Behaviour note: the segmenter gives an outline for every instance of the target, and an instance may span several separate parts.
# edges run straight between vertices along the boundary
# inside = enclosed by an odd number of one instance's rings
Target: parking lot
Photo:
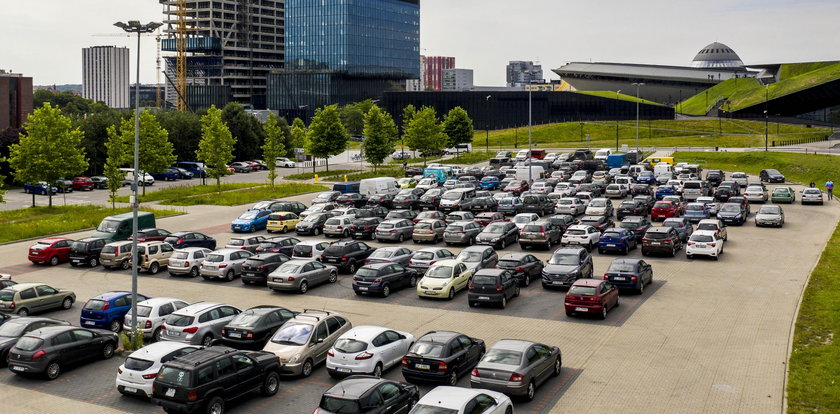
[[[140,292],[152,296],[173,296],[192,302],[201,300],[226,302],[241,308],[273,303],[299,311],[305,308],[326,309],[344,314],[354,326],[379,325],[420,335],[430,330],[453,330],[486,340],[488,347],[501,338],[522,338],[559,346],[563,354],[563,373],[537,390],[537,398],[529,403],[516,402],[517,413],[571,412],[629,412],[772,412],[781,411],[789,335],[798,301],[808,275],[840,215],[836,205],[804,206],[785,204],[786,223],[783,229],[754,227],[751,219],[742,227],[729,227],[729,239],[720,260],[686,259],[682,251],[675,257],[646,257],[654,270],[654,283],[641,295],[621,294],[621,306],[610,312],[606,320],[566,317],[563,307],[564,291],[547,291],[534,282],[504,309],[484,307],[470,308],[462,291],[452,301],[419,299],[412,288],[395,292],[387,298],[355,296],[351,288],[351,275],[341,274],[338,283],[313,287],[306,295],[274,293],[263,287],[243,285],[240,281],[226,282],[171,277],[165,272],[152,276],[140,274]],[[160,412],[146,401],[120,396],[114,388],[114,375],[122,357],[73,369],[54,382],[17,377],[6,370],[0,371],[0,398],[12,406],[24,407],[24,412],[68,412],[61,397],[81,402],[86,412]],[[24,261],[29,242],[0,246],[0,272],[12,273],[17,281],[39,281],[74,290],[79,300],[70,311],[51,312],[47,315],[77,323],[82,301],[105,291],[130,289],[130,273],[116,270],[34,266]],[[307,379],[285,379],[278,395],[268,400],[255,396],[232,405],[232,412],[312,413],[323,391],[336,383],[321,366]],[[158,226],[173,231],[195,229],[214,236],[221,246],[231,235],[228,223],[246,207],[191,207],[188,215],[159,220]],[[602,274],[616,255],[593,252],[596,276]],[[533,248],[529,251],[545,262],[552,252]],[[398,367],[385,373],[387,378],[402,380]],[[516,244],[498,252],[499,256],[521,250]],[[430,245],[407,243],[403,244],[412,250]],[[373,246],[397,245],[393,243],[368,242]],[[459,385],[469,387],[469,378],[462,378]],[[307,203],[313,196],[293,198]],[[638,248],[628,257],[642,257]],[[461,247],[450,248],[456,255]]]

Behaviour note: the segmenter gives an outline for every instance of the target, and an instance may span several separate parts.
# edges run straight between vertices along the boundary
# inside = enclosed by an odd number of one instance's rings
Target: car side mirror
[[[324,343],[325,341],[325,339],[323,338],[318,338],[316,342],[316,343],[321,344],[319,343]]]

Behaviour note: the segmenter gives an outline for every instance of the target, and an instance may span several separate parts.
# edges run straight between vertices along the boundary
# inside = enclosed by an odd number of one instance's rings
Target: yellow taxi
[[[423,277],[417,284],[417,293],[419,297],[432,298],[441,298],[452,299],[457,292],[466,289],[473,274],[473,271],[468,269],[466,265],[459,260],[450,259],[437,262],[430,267]]]
[[[266,229],[269,233],[276,232],[286,233],[291,230],[295,230],[296,226],[301,220],[299,216],[292,212],[276,212],[269,215]]]

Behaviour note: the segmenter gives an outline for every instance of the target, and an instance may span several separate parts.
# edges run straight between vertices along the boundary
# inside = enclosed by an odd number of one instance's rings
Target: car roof
[[[215,302],[198,302],[189,305],[174,312],[175,314],[186,315],[195,315],[215,307],[222,306],[223,304]]]
[[[494,392],[482,389],[477,389],[446,386],[438,386],[424,395],[420,402],[424,404],[432,404],[434,406],[457,409],[461,408],[469,401],[479,394],[488,394],[495,398],[498,394]]]
[[[327,242],[323,240],[303,240],[297,245],[301,245],[314,246],[323,243]]]
[[[505,272],[506,272],[510,271],[507,269],[486,268],[478,270],[475,274],[474,277],[479,275],[484,276],[499,276]]]
[[[211,252],[212,253],[220,254],[226,256],[234,252],[238,251],[242,251],[242,249],[228,248],[221,248],[223,249],[218,249]]]
[[[109,300],[131,294],[131,292],[123,291],[113,291],[109,292],[103,293],[101,294],[93,297],[90,299],[105,300]]]
[[[674,228],[661,226],[655,226],[657,227],[652,227],[648,229],[648,232],[652,232],[661,233],[669,232]]]
[[[149,360],[157,360],[173,351],[189,347],[196,348],[196,346],[181,342],[167,341],[160,341],[145,346],[131,353],[129,357],[138,359]]]
[[[354,327],[341,335],[340,338],[348,338],[357,339],[363,341],[371,341],[377,336],[381,333],[390,329],[384,327],[376,326],[366,326],[360,326]]]
[[[378,270],[386,266],[389,266],[395,264],[391,262],[376,262],[374,263],[368,263],[361,267],[377,270]],[[377,250],[381,250],[381,247],[380,249]]]
[[[531,341],[515,339],[501,339],[492,346],[492,349],[501,349],[519,351],[526,351],[530,346],[537,344]]]
[[[492,251],[492,247],[488,246],[473,245],[463,249],[462,252],[465,251],[473,251],[482,252],[491,249]]]
[[[31,282],[29,283],[19,283],[14,285],[8,286],[3,289],[8,289],[16,291],[21,291],[26,289],[44,285],[44,283]]]
[[[429,331],[421,337],[418,341],[422,340],[426,342],[444,342],[461,335],[460,333],[451,331]]]
[[[416,253],[419,252],[431,252],[435,253],[442,250],[447,250],[446,248],[442,247],[427,247],[418,250],[414,252]]]
[[[208,248],[200,247],[186,247],[184,248],[176,249],[176,251],[185,252],[192,253],[190,252],[200,251],[209,250]]]
[[[696,235],[699,235],[712,236],[716,235],[716,232],[711,230],[699,230],[692,233],[692,237]]]
[[[616,263],[620,263],[635,264],[639,263],[643,259],[631,258],[615,258],[611,263],[611,264]]]
[[[438,261],[432,265],[433,267],[444,266],[448,266],[453,267],[456,265],[461,263],[461,261],[460,260],[452,259],[444,259],[446,260],[442,260]]]
[[[603,282],[604,281],[599,279],[581,278],[583,279],[579,279],[572,284],[575,286],[582,286],[595,287],[600,286],[601,282]]]
[[[81,327],[70,325],[49,325],[51,326],[46,326],[33,331],[27,332],[24,336],[44,337],[53,335],[62,332],[77,329],[86,329]]]
[[[139,302],[138,301],[138,305],[151,305],[151,306],[163,304],[175,301],[187,302],[180,299],[168,297],[155,297],[157,298],[152,298]]]
[[[65,240],[69,240],[71,241],[73,240],[68,238],[62,237],[47,237],[36,241],[37,242],[49,242],[53,243],[59,241]]]
[[[343,399],[354,399],[359,398],[379,384],[388,380],[371,376],[352,376],[340,382],[329,389],[323,394],[327,396],[339,397]]]
[[[576,225],[572,225],[567,229],[571,230],[573,229],[580,230],[584,230],[590,227],[594,227],[593,226],[580,224],[574,224]]]

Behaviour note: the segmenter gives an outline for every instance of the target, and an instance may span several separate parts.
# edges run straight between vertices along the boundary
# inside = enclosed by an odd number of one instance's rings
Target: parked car
[[[687,243],[686,250],[686,258],[691,259],[699,255],[702,255],[711,257],[715,260],[718,260],[719,256],[723,253],[724,241],[719,234],[713,231],[702,230],[694,233]]]
[[[389,414],[408,413],[419,399],[419,392],[416,386],[409,384],[405,384],[372,376],[355,375],[351,378],[345,379],[326,391],[321,397],[318,407],[317,412],[327,414],[349,412],[362,414],[375,413]]]
[[[257,248],[266,240],[263,236],[243,236],[241,237],[234,237],[230,238],[228,242],[224,248],[229,249],[235,249],[246,250],[252,253],[256,252]]]
[[[685,243],[690,236],[694,230],[692,223],[687,219],[682,217],[680,218],[671,218],[667,219],[663,222],[663,226],[667,227],[671,227],[677,230],[678,233],[682,242]]]
[[[735,196],[740,195],[740,186],[733,181],[721,181],[715,190],[714,195],[715,199],[722,202],[726,202],[731,197]]]
[[[788,186],[780,186],[774,188],[771,195],[771,203],[786,203],[791,204],[795,202],[796,198],[794,190]]]
[[[711,216],[709,210],[708,206],[703,202],[695,202],[691,203],[688,203],[685,208],[684,219],[690,222],[699,222],[700,220],[707,219]]]
[[[94,182],[91,178],[87,177],[79,176],[81,177],[74,177],[72,181],[71,188],[77,191],[92,191],[95,186]]]
[[[28,183],[23,185],[23,189],[24,193],[44,195],[53,194],[53,195],[58,192],[58,188],[55,186],[49,185],[44,181],[40,181],[33,184]]]
[[[346,271],[351,274],[355,273],[358,268],[370,255],[376,249],[361,241],[354,241],[339,241],[331,244],[324,252],[321,256],[320,261],[326,264],[330,264],[337,267],[339,271]]]
[[[543,262],[531,254],[523,253],[513,253],[503,256],[496,265],[496,268],[501,269],[509,270],[519,285],[525,286],[529,286],[531,281],[540,277],[544,267]]]
[[[474,307],[480,304],[494,304],[504,309],[510,299],[519,296],[520,292],[519,281],[515,278],[510,270],[502,269],[481,269],[476,272],[472,278],[468,288],[468,303],[470,307]]]
[[[577,197],[565,197],[559,199],[555,202],[554,211],[557,214],[568,214],[574,216],[581,214],[583,214],[586,209],[586,204]]]
[[[418,272],[401,264],[387,262],[373,263],[367,264],[360,268],[353,277],[352,288],[357,295],[370,294],[376,294],[385,297],[389,296],[394,289],[409,288],[415,287],[419,278]]]
[[[223,279],[229,282],[241,275],[242,271],[241,267],[244,262],[254,254],[247,250],[226,248],[213,251],[206,255],[205,259],[200,263],[199,274],[206,280],[213,278]]]
[[[488,245],[503,249],[508,245],[517,243],[519,240],[519,229],[514,223],[507,221],[501,221],[488,224],[476,237],[476,244],[481,245]]]
[[[558,347],[524,340],[502,339],[491,347],[472,371],[470,379],[471,388],[477,390],[486,389],[516,397],[521,397],[528,401],[534,400],[536,394],[536,388],[542,385],[550,378],[559,376],[562,368],[562,353]],[[499,405],[499,401],[494,399],[492,405]],[[506,378],[501,382],[495,378]]]
[[[243,311],[236,316],[226,325],[222,328],[220,341],[223,345],[238,349],[261,350],[278,329],[287,321],[299,313],[282,307],[271,305],[260,305]]]
[[[387,247],[382,247],[375,250],[369,257],[363,261],[366,263],[382,263],[384,262],[395,263],[403,265],[407,265],[413,253],[410,249],[400,246],[391,246]]]
[[[560,244],[562,238],[563,230],[560,226],[547,219],[541,219],[527,224],[521,229],[519,237],[519,243],[522,249],[526,249],[530,247],[537,246],[544,247],[549,250],[553,244]]]
[[[166,317],[161,334],[161,340],[180,342],[197,345],[210,346],[215,339],[221,338],[221,329],[242,311],[231,305],[213,302],[197,302],[174,312]]]
[[[469,280],[473,276],[473,271],[469,270],[465,264],[457,260],[441,260],[431,265],[417,285],[417,293],[420,298],[447,298],[451,300],[458,291],[467,289]]]
[[[824,203],[823,195],[821,190],[816,188],[806,188],[801,191],[801,205],[810,204],[816,204],[823,205]]]
[[[662,226],[664,227],[652,227],[647,230],[642,241],[642,255],[646,256],[652,253],[669,253],[671,257],[675,256],[677,251],[683,248],[683,244],[676,229]]]
[[[584,214],[588,216],[597,216],[612,217],[614,212],[612,203],[609,199],[605,198],[597,198],[590,201],[585,210]]]
[[[651,224],[647,218],[642,216],[627,216],[619,223],[619,227],[626,229],[634,233],[637,242],[641,242],[643,238],[645,233],[651,226]]]
[[[480,224],[474,221],[465,221],[456,221],[449,223],[444,232],[444,236],[443,238],[447,246],[451,246],[453,244],[464,244],[468,246],[474,245],[478,235],[483,230]]]
[[[241,279],[244,284],[259,284],[263,285],[267,283],[268,275],[284,263],[291,259],[287,254],[279,253],[261,253],[247,258],[241,267],[242,274]]]
[[[259,254],[270,253],[280,253],[291,257],[294,248],[300,241],[297,237],[280,236],[278,237],[274,237],[262,240],[255,250],[255,253]]]
[[[163,240],[170,244],[176,249],[191,248],[207,248],[205,249],[215,250],[216,246],[216,240],[212,237],[198,232],[185,231],[181,232],[172,233]]]
[[[90,178],[93,183],[95,189],[106,189],[108,180],[107,177],[101,176],[95,176]]]
[[[193,278],[198,276],[200,271],[201,265],[204,260],[212,250],[201,247],[188,247],[175,250],[169,260],[167,268],[170,276],[175,276],[188,275]]]
[[[578,224],[584,225],[588,225],[594,227],[598,232],[603,233],[607,228],[614,227],[614,222],[610,219],[604,216],[585,216],[578,220]]]
[[[311,204],[313,205],[317,204],[334,203],[336,200],[342,193],[335,191],[326,191],[320,193],[312,200]]]
[[[376,326],[359,326],[351,329],[342,334],[327,353],[326,367],[330,377],[341,378],[353,375],[365,374],[378,378],[382,376],[383,372],[395,366],[400,365],[403,357],[415,341],[415,337],[409,333],[398,331]],[[397,396],[392,394],[391,399]],[[394,401],[388,401],[390,405]]]
[[[436,243],[444,237],[444,232],[446,228],[446,224],[445,221],[438,219],[424,219],[415,224],[412,234],[412,238],[415,243],[426,242]]]
[[[409,267],[415,270],[417,270],[420,275],[424,274],[430,266],[441,260],[453,259],[455,256],[452,252],[447,249],[438,247],[431,247],[429,248],[425,248],[415,251],[412,257],[409,261]]]
[[[105,238],[89,237],[72,242],[69,255],[71,266],[75,266],[86,265],[90,267],[96,267],[99,263],[99,257],[102,250],[106,243],[111,241]]]
[[[161,241],[138,243],[138,267],[140,271],[144,271],[154,275],[162,268],[168,266],[171,257],[175,249],[169,244]]]
[[[554,210],[554,202],[544,194],[538,194],[530,191],[520,195],[523,203],[521,211],[525,213],[534,213],[540,215],[551,214]]]
[[[56,326],[68,326],[71,324],[66,321],[43,317],[13,317],[4,313],[0,314],[5,320],[0,326],[0,364],[6,364],[9,359],[9,352],[21,337],[28,333],[45,327]]]
[[[115,291],[98,295],[92,298],[85,303],[82,309],[80,319],[79,326],[102,329],[108,329],[114,332],[121,332],[123,325],[123,321],[125,316],[132,306],[132,296],[131,292],[119,291]],[[137,301],[144,301],[150,298],[141,294],[137,294]]]
[[[696,230],[707,230],[712,231],[716,233],[724,240],[728,240],[728,234],[727,229],[723,222],[717,219],[706,219],[699,222]]]
[[[160,341],[160,336],[165,318],[173,312],[188,306],[188,303],[180,299],[167,297],[158,297],[139,301],[137,305],[137,321],[135,322],[131,317],[131,309],[127,310],[123,319],[123,329],[130,333],[138,329],[145,338],[150,338],[157,342]],[[130,303],[130,295],[128,299]]]
[[[85,362],[97,359],[108,359],[113,356],[119,340],[116,333],[71,326],[46,326],[27,333],[20,338],[8,354],[8,367],[14,374],[25,376],[43,376],[50,380],[57,379],[64,369]]]
[[[602,319],[606,319],[608,311],[619,305],[619,292],[617,288],[608,281],[596,279],[580,279],[572,284],[567,293],[564,300],[564,305],[567,316],[574,316],[578,314],[597,315]]]
[[[720,208],[716,216],[720,220],[726,224],[744,225],[747,219],[747,212],[740,203],[725,203]]]
[[[593,278],[594,266],[591,254],[588,250],[581,247],[568,247],[555,250],[551,257],[542,271],[542,287],[546,289],[558,287],[569,287],[577,280],[583,278]]]
[[[402,219],[415,220],[418,214],[418,212],[411,210],[392,210],[385,216],[385,220]]]
[[[493,176],[484,176],[479,183],[479,188],[486,190],[498,190],[500,185],[500,178]]]
[[[498,200],[497,211],[509,215],[516,215],[520,213],[524,209],[524,205],[521,198],[517,196],[512,197],[508,197]]]
[[[491,268],[497,265],[498,259],[498,255],[492,247],[486,246],[470,246],[463,249],[456,257],[456,259],[465,265],[474,273],[478,270],[486,268]]]
[[[601,232],[593,226],[578,224],[569,227],[563,235],[561,239],[561,246],[578,245],[585,247],[587,251],[591,251],[598,242],[600,238]]]
[[[317,236],[323,233],[326,221],[330,218],[333,217],[331,213],[315,213],[305,217],[296,225],[295,230],[296,234],[301,235],[310,235]]]
[[[785,176],[781,174],[778,170],[774,169],[764,169],[760,171],[759,176],[760,181],[764,182],[777,183],[785,183]]]
[[[743,195],[747,200],[749,202],[754,202],[763,203],[769,200],[769,196],[768,192],[763,184],[749,184],[744,191]]]
[[[247,210],[231,223],[231,231],[236,232],[252,232],[265,229],[268,221],[268,217],[272,212],[269,210]]]
[[[394,208],[393,207],[394,194],[375,194],[368,197],[367,205],[372,206],[381,206],[390,209]]]
[[[59,308],[67,310],[71,308],[76,299],[75,293],[66,289],[57,289],[42,283],[19,283],[7,286],[0,290],[0,311],[21,316],[27,316],[31,314]]]
[[[635,249],[637,246],[636,234],[631,230],[629,230],[619,227],[615,228],[608,228],[601,236],[598,243],[598,249],[599,253],[603,254],[609,251],[619,251],[626,255],[629,254],[630,249]]]
[[[509,397],[501,393],[483,389],[469,389],[451,386],[438,386],[423,396],[413,410],[411,414],[434,413],[461,414],[470,414],[474,412],[480,412],[484,414],[508,414],[513,413],[513,405]]]
[[[651,211],[651,218],[653,221],[664,220],[668,218],[676,217],[680,216],[680,210],[678,206],[671,201],[657,201],[654,205]]]
[[[335,266],[322,264],[321,262],[315,260],[299,259],[293,259],[283,263],[267,276],[267,284],[268,288],[274,291],[294,291],[303,294],[307,293],[310,288],[325,283],[336,283],[338,276],[338,270]]]
[[[653,283],[653,275],[652,266],[643,260],[639,259],[622,258],[620,259],[614,259],[603,276],[604,280],[608,281],[614,286],[619,289],[631,289],[635,291],[639,294],[643,294],[645,286]]]
[[[411,239],[414,229],[414,223],[409,219],[392,219],[388,220],[385,220],[376,227],[375,234],[377,241],[393,241],[402,242],[406,239]]]
[[[346,193],[342,194],[336,198],[335,203],[340,204],[338,205],[353,206],[359,208],[363,207],[368,203],[368,199],[366,196],[359,193]]]
[[[344,333],[352,329],[352,324],[343,316],[335,312],[312,310],[307,309],[284,324],[265,345],[264,351],[271,352],[281,364],[280,375],[307,377],[311,374],[314,367],[326,361],[329,350]]]
[[[131,353],[122,365],[117,369],[116,384],[117,391],[121,394],[139,396],[151,399],[153,392],[153,383],[163,364],[181,356],[202,349],[197,346],[173,342],[158,342],[143,347]]]
[[[461,333],[446,331],[430,331],[416,340],[402,360],[402,375],[408,382],[439,382],[454,386],[460,377],[470,372],[486,352],[484,340],[470,337]],[[458,388],[463,392],[468,390],[462,388]],[[421,403],[415,407],[422,407]]]
[[[62,237],[47,237],[36,242],[28,249],[28,259],[34,264],[40,264],[49,263],[52,267],[60,263],[70,261],[70,253],[73,240]]]
[[[755,225],[759,227],[766,226],[775,226],[782,227],[785,222],[785,215],[781,206],[775,205],[764,205],[757,212],[754,219]]]

